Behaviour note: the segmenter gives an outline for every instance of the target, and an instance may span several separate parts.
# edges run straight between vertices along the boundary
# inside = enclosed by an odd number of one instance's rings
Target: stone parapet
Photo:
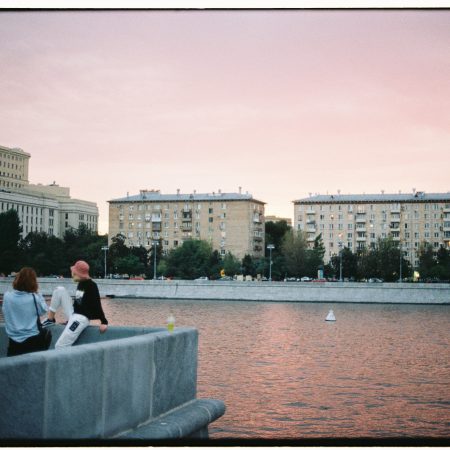
[[[257,301],[308,302],[384,303],[417,304],[450,304],[450,284],[398,283],[306,282],[209,281],[199,281],[177,280],[166,281],[140,280],[108,280],[98,279],[97,283],[102,297],[126,297],[185,300],[234,300]],[[40,278],[39,283],[40,291],[45,295],[50,295],[55,287],[61,285],[66,287],[71,293],[75,292],[75,283],[68,279],[49,279]],[[0,294],[11,288],[12,280],[0,280]]]
[[[193,328],[179,328],[172,332],[159,328],[110,327],[106,333],[100,334],[97,327],[91,326],[84,331],[75,345],[67,349],[53,350],[56,341],[63,329],[59,324],[52,327],[53,341],[50,350],[6,358],[7,337],[2,323],[0,331],[0,403],[3,409],[0,418],[0,441],[107,439],[171,439],[192,436],[207,437],[207,425],[224,413],[225,407],[220,400],[196,400],[198,331]],[[165,423],[172,424],[163,433]]]

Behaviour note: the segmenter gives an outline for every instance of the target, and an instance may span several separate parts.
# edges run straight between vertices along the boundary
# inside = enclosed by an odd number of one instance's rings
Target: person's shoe
[[[55,325],[56,322],[55,319],[47,319],[42,323],[42,327],[47,327]]]

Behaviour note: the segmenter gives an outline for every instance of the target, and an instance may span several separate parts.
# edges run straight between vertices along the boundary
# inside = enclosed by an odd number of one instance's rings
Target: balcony
[[[306,232],[310,233],[314,233],[316,232],[316,228],[314,227],[307,227],[306,230]]]
[[[258,236],[255,236],[254,238],[254,242],[262,242],[263,240],[263,238]]]
[[[182,231],[192,231],[192,223],[190,222],[183,222],[181,227]]]
[[[393,222],[400,222],[400,219],[401,221],[399,214],[398,216],[394,215],[391,215],[390,219],[392,223]]]
[[[153,223],[152,226],[152,231],[161,231],[161,223]]]
[[[365,226],[361,227],[357,227],[356,230],[358,232],[366,232],[367,230]]]
[[[391,214],[396,214],[394,213],[400,214],[401,212],[401,207],[399,206],[393,206],[390,210]]]
[[[151,221],[154,222],[161,222],[162,218],[161,220],[161,215],[159,214],[152,214]]]
[[[365,216],[363,216],[357,215],[356,218],[356,223],[365,223],[367,220]]]
[[[356,239],[357,242],[365,242],[367,238],[366,236],[357,236]]]
[[[307,242],[314,242],[315,240],[315,236],[308,236],[307,238]]]

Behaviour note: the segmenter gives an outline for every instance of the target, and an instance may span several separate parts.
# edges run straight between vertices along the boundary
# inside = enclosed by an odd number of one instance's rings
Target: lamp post
[[[341,238],[342,240],[342,234],[339,234],[339,241],[338,245],[339,249],[340,270],[339,281],[341,282],[343,281],[342,274],[342,248],[343,244]]]
[[[156,280],[156,248],[159,244],[158,241],[154,240],[152,242],[153,247],[154,259],[154,271],[153,280]]]
[[[104,277],[106,280],[107,274],[107,266],[106,255],[109,248],[108,246],[104,246],[100,248],[102,249],[100,250],[104,251]]]
[[[400,261],[399,274],[399,278],[398,282],[401,283],[402,283],[402,264],[403,254],[402,256],[403,250],[401,241],[399,241],[399,247]]]
[[[267,247],[267,248],[269,251],[270,256],[269,271],[269,281],[272,281],[272,250],[276,247],[272,244],[269,244]]]

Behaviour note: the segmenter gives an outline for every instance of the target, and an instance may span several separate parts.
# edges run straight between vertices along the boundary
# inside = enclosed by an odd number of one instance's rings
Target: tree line
[[[192,239],[184,241],[182,245],[163,254],[161,240],[147,250],[144,246],[127,248],[123,235],[113,236],[105,254],[104,248],[109,244],[107,235],[98,235],[82,225],[77,229],[68,229],[62,239],[39,232],[31,232],[25,238],[21,238],[22,229],[16,210],[10,210],[0,214],[0,274],[6,275],[26,265],[34,268],[40,276],[70,276],[70,267],[78,258],[89,262],[92,277],[101,277],[105,276],[105,256],[106,260],[106,273],[151,278],[155,276],[185,279],[204,277],[216,279],[226,276],[245,275],[269,278],[270,264],[272,260],[271,274],[273,280],[304,277],[317,278],[319,273],[329,279],[339,279],[341,272],[343,278],[356,281],[379,277],[385,281],[396,281],[400,278],[411,279],[414,269],[401,253],[398,243],[389,238],[378,240],[372,247],[354,252],[347,248],[340,249],[330,260],[328,264],[324,264],[325,251],[321,235],[315,238],[311,247],[303,232],[295,232],[285,221],[275,222],[266,222],[265,231],[266,248],[271,243],[274,249],[260,259],[247,254],[241,259],[230,253],[223,256],[206,241]],[[418,271],[422,280],[450,280],[450,251],[442,247],[436,252],[429,243],[424,243],[420,246]]]

